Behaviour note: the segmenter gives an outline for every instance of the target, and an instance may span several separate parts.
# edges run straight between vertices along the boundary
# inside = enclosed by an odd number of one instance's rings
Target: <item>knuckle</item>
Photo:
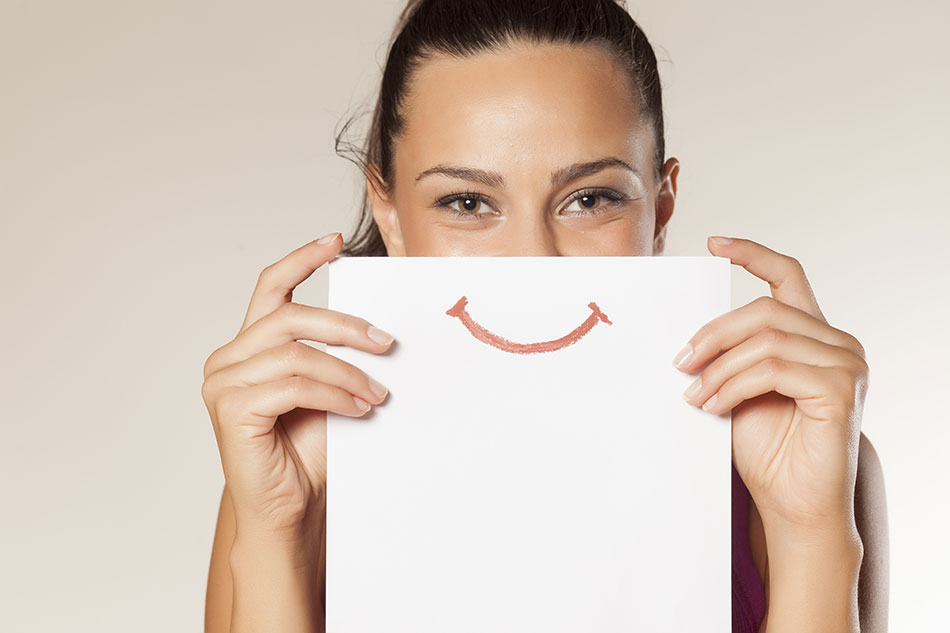
[[[771,311],[774,307],[774,300],[771,296],[765,295],[761,295],[751,303],[759,310],[767,313]]]
[[[223,347],[219,347],[208,356],[203,366],[203,378],[206,379],[217,369],[218,361],[222,353]]]
[[[866,359],[866,351],[863,345],[854,335],[848,334],[850,344],[854,351],[856,355],[860,357],[862,360]]]
[[[207,358],[203,366],[203,379],[207,380],[207,378],[211,375],[213,366],[213,360],[214,356],[213,354]]]
[[[212,352],[206,360],[203,369],[204,377],[206,379],[215,373],[230,365],[234,361],[230,356],[236,339],[232,339]]]
[[[852,334],[844,330],[836,329],[837,333],[840,338],[840,342],[839,346],[851,351],[856,355],[863,359],[866,359],[866,351],[862,343]]]
[[[780,343],[788,337],[787,333],[779,329],[772,327],[767,327],[760,331],[758,335],[759,337],[765,345],[770,347]]]
[[[854,340],[855,344],[855,349],[856,353],[861,359],[866,361],[867,356],[865,348],[862,343],[855,338]]]
[[[201,385],[201,397],[206,406],[210,409],[215,399],[215,390],[210,380],[206,379]]]
[[[276,264],[270,264],[261,270],[258,276],[257,284],[258,288],[269,288],[275,284],[276,271]]]
[[[284,361],[289,365],[296,365],[304,356],[307,351],[303,349],[307,345],[297,340],[293,340],[283,344],[282,356]]]
[[[851,370],[853,376],[856,381],[865,380],[869,374],[869,366],[866,360],[860,356],[854,355],[853,358]]]
[[[761,362],[761,368],[764,374],[771,377],[776,375],[783,369],[784,363],[780,359],[774,358],[767,358]]]
[[[777,316],[779,309],[779,302],[770,296],[762,295],[756,299],[753,303],[763,320],[767,322],[773,322]]]
[[[301,311],[301,305],[291,301],[282,304],[274,310],[276,317],[283,321],[294,321],[299,318]]]
[[[850,368],[840,368],[836,373],[836,381],[838,388],[845,396],[845,402],[849,403],[853,402],[859,393],[861,380],[856,377]]]
[[[307,381],[303,376],[295,375],[288,379],[288,389],[293,396],[297,397],[304,393],[307,385]]]

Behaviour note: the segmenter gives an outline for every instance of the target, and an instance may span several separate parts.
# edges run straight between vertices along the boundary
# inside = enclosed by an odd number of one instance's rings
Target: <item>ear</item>
[[[405,256],[405,247],[394,203],[389,199],[386,186],[378,166],[375,162],[368,166],[369,174],[367,178],[367,192],[371,202],[373,218],[380,232],[389,256]]]
[[[655,205],[655,220],[654,255],[662,255],[665,247],[667,225],[671,218],[675,207],[675,198],[677,190],[677,178],[679,170],[679,162],[675,157],[671,157],[665,163]]]

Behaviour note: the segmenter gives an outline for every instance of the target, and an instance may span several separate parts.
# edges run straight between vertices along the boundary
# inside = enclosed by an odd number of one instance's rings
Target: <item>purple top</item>
[[[764,617],[766,601],[763,585],[753,559],[748,536],[748,514],[750,498],[749,491],[740,477],[733,464],[732,469],[732,633],[757,633]]]

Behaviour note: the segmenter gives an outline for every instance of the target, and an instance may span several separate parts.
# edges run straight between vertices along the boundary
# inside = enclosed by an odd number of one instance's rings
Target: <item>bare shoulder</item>
[[[864,552],[859,578],[858,597],[860,620],[860,630],[864,633],[882,633],[887,632],[889,592],[889,533],[883,468],[878,455],[870,441],[862,431],[860,438],[858,464],[855,486],[854,508],[857,528],[862,540]]]

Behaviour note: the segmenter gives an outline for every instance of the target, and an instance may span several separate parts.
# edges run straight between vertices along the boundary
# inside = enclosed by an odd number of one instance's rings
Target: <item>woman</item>
[[[412,0],[402,15],[391,47],[365,152],[356,156],[367,178],[367,193],[358,234],[344,247],[338,232],[307,244],[262,271],[239,334],[208,357],[202,394],[212,418],[226,479],[209,577],[206,627],[210,631],[323,629],[326,464],[325,411],[358,417],[386,399],[386,389],[357,368],[298,341],[311,340],[378,353],[388,350],[393,337],[359,317],[292,303],[293,288],[339,254],[365,256],[504,255],[661,255],[677,192],[678,160],[665,157],[660,83],[652,47],[622,5],[612,0],[486,0],[467,2]],[[773,294],[722,315],[696,331],[673,361],[681,371],[699,374],[684,398],[712,413],[733,412],[733,615],[735,631],[885,631],[887,601],[886,520],[880,464],[859,426],[869,373],[863,349],[855,337],[826,323],[799,262],[750,240],[711,238],[707,248],[769,283]]]

